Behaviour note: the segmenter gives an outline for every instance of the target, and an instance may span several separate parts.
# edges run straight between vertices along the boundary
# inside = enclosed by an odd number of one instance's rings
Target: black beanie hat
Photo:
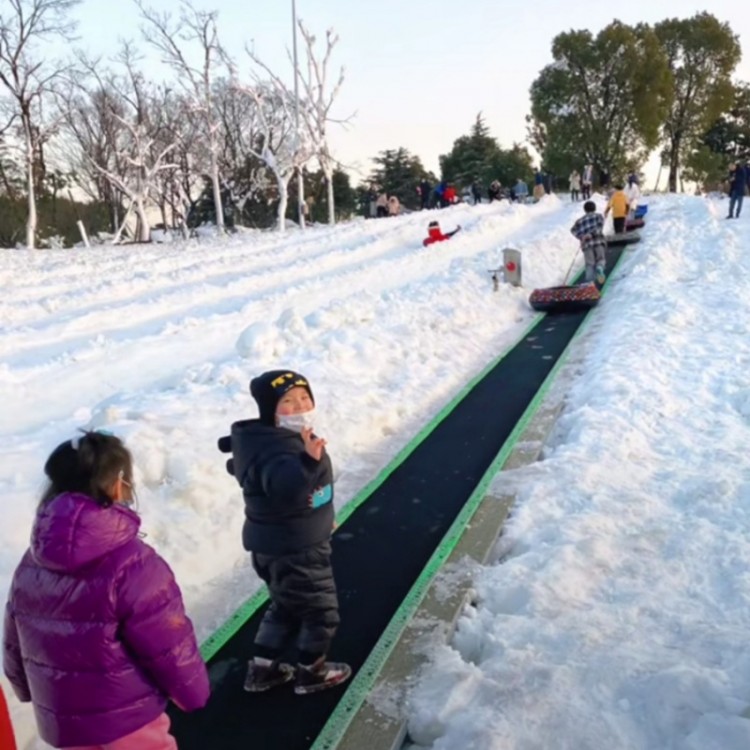
[[[310,386],[306,378],[300,374],[290,370],[276,370],[266,372],[250,381],[250,393],[258,404],[260,421],[267,425],[274,426],[276,409],[278,403],[285,393],[295,387],[305,387],[314,405],[315,400]]]

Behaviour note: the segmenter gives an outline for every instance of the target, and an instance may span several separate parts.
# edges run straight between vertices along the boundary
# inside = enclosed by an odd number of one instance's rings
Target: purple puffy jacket
[[[170,568],[153,549],[138,538],[139,516],[120,504],[105,509],[83,494],[62,494],[39,511],[33,528],[31,544],[15,573],[6,610],[3,650],[5,672],[21,702],[33,701],[40,737],[55,747],[105,744],[136,731],[163,713],[168,697],[187,712],[204,706],[209,696],[208,673],[199,653],[193,628],[185,613],[180,592]]]

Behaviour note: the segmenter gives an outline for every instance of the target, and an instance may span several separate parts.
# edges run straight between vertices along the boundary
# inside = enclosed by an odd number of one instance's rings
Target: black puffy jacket
[[[326,452],[319,462],[307,454],[301,437],[298,433],[279,427],[272,427],[255,420],[244,420],[232,424],[230,442],[232,457],[228,466],[242,488],[245,504],[245,522],[243,528],[243,545],[246,550],[269,555],[283,555],[292,553],[329,539],[334,522],[332,464]],[[226,439],[218,441],[222,451],[228,447]]]

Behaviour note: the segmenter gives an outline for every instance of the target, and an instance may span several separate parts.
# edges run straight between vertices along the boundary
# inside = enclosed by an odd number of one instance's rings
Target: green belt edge
[[[311,750],[322,750],[333,747],[340,740],[354,715],[369,693],[384,663],[442,564],[456,545],[465,527],[469,523],[483,496],[484,491],[507,458],[523,430],[535,413],[567,355],[571,345],[588,323],[588,316],[548,376],[487,471],[399,608],[363,666],[324,727]],[[373,480],[366,484],[335,517],[340,527],[421,444],[487,374],[493,369],[547,316],[538,312],[517,339],[467,383],[444,408],[407,443]],[[216,655],[269,599],[267,586],[262,586],[201,644],[200,651],[203,660],[208,661]],[[624,255],[624,250],[613,269],[613,274]],[[582,277],[582,273],[571,283],[575,283]],[[612,273],[605,284],[604,293]]]
[[[310,750],[333,750],[342,739],[349,725],[371,691],[384,664],[425,596],[430,585],[444,563],[458,543],[463,533],[483,499],[487,488],[501,469],[525,429],[538,410],[560,370],[567,360],[575,342],[590,324],[592,317],[588,315],[583,323],[575,333],[493,461],[393,617],[362,667],[357,674],[312,746]],[[505,357],[510,348],[489,366],[462,391],[460,395],[416,438],[416,444],[427,435],[484,375]],[[603,295],[609,281],[625,255],[624,247],[602,290]],[[522,340],[546,315],[541,312],[521,337]],[[576,277],[575,283],[582,277],[582,273]],[[407,448],[414,450],[411,443]]]
[[[416,449],[456,407],[475,386],[525,337],[545,317],[545,313],[537,313],[517,341],[508,347],[504,353],[490,363],[461,390],[381,471],[376,477],[362,488],[348,504],[337,513],[336,520],[340,526],[355,512]],[[266,586],[262,586],[255,594],[246,601],[202,644],[200,649],[203,659],[208,661],[230,640],[268,599],[268,591]]]

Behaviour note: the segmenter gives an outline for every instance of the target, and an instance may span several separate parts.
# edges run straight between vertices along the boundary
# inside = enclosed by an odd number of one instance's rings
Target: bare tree
[[[269,71],[271,81],[257,80],[253,86],[245,86],[235,83],[236,88],[252,98],[255,103],[253,111],[255,119],[254,125],[258,134],[256,140],[246,143],[249,153],[264,162],[275,178],[279,199],[277,214],[279,231],[284,231],[286,226],[286,212],[288,204],[288,184],[296,169],[301,169],[311,158],[313,150],[307,142],[300,138],[301,133],[296,128],[294,115],[295,99],[284,83]]]
[[[267,165],[256,156],[261,145],[263,136],[259,125],[260,119],[256,110],[257,106],[254,98],[245,90],[239,89],[227,81],[217,81],[215,100],[215,105],[221,122],[222,146],[219,156],[221,169],[231,194],[233,204],[238,212],[243,215],[248,201],[265,193],[272,182],[269,178]]]
[[[215,205],[217,229],[223,234],[225,228],[219,169],[220,127],[213,102],[214,83],[218,70],[228,59],[220,43],[217,26],[217,12],[198,11],[188,0],[180,0],[181,11],[178,20],[173,22],[171,14],[158,12],[145,7],[143,0],[135,0],[145,22],[144,37],[163,55],[163,61],[175,71],[177,83],[189,100],[191,109],[201,126],[202,136],[206,144]],[[200,65],[193,65],[190,61],[190,55],[181,42],[197,46],[200,51]]]
[[[160,209],[165,229],[170,226],[179,228],[186,240],[189,236],[188,223],[190,211],[196,203],[191,194],[198,180],[194,168],[198,152],[198,161],[206,162],[200,152],[202,145],[195,118],[189,117],[189,104],[180,94],[163,85],[158,90],[159,101],[155,104],[159,108],[161,122],[153,148],[154,155],[165,150],[164,164],[165,168],[156,173],[155,198]]]
[[[315,151],[315,156],[325,177],[327,190],[328,216],[329,224],[335,224],[335,210],[333,186],[333,172],[337,164],[331,153],[328,140],[327,127],[329,122],[335,122],[331,117],[331,109],[344,81],[344,67],[340,69],[335,85],[329,90],[328,71],[331,55],[340,38],[330,29],[326,31],[326,48],[323,57],[317,57],[315,48],[316,38],[307,30],[302,21],[299,21],[299,27],[305,43],[307,62],[307,76],[301,76],[304,94],[304,107],[299,108],[303,122]]]
[[[256,104],[255,113],[260,139],[251,152],[265,163],[275,176],[280,199],[278,211],[278,227],[283,232],[285,228],[289,178],[297,170],[301,170],[318,150],[312,139],[317,134],[312,130],[296,127],[297,103],[293,90],[256,55],[253,50],[248,48],[247,52],[251,60],[262,73],[253,70],[252,75],[254,82],[251,86],[244,86],[237,81],[236,72],[234,85],[252,97]]]
[[[123,126],[122,121],[126,113],[125,105],[117,89],[108,78],[112,73],[102,71],[100,60],[90,61],[81,56],[82,71],[89,74],[88,78],[80,77],[65,88],[58,89],[57,95],[60,100],[60,108],[65,114],[65,126],[62,133],[61,144],[66,161],[74,173],[77,185],[92,199],[107,205],[111,219],[112,231],[116,233],[120,226],[123,197],[118,188],[104,176],[104,171],[117,174],[122,180],[126,179],[128,166],[118,146],[122,139]]]
[[[67,71],[64,67],[46,62],[43,50],[35,49],[35,44],[45,39],[63,36],[69,38],[75,26],[65,15],[77,4],[79,0],[2,0],[9,10],[0,16],[0,82],[6,89],[13,103],[14,115],[19,119],[24,151],[28,206],[26,245],[34,249],[37,224],[36,189],[43,176],[35,171],[40,162],[43,145],[58,123],[45,117],[45,108],[51,87]]]
[[[170,92],[163,87],[155,87],[146,80],[137,65],[137,57],[131,45],[125,42],[116,60],[122,67],[122,74],[118,75],[110,71],[102,75],[98,62],[81,61],[91,79],[76,84],[76,93],[67,99],[68,125],[82,151],[82,158],[94,173],[94,180],[102,193],[101,180],[108,184],[111,192],[123,197],[128,204],[127,212],[115,231],[115,242],[119,240],[132,214],[137,216],[135,237],[144,243],[150,239],[150,225],[147,212],[150,204],[160,205],[161,174],[176,170],[176,164],[168,158],[176,146],[171,130]]]

